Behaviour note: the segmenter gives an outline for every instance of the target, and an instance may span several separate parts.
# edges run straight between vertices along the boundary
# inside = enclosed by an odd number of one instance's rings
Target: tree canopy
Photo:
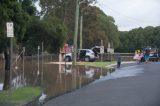
[[[55,53],[59,52],[59,48],[62,47],[66,39],[65,28],[61,23],[60,20],[54,17],[46,17],[42,20],[38,20],[37,18],[33,18],[30,22],[27,28],[27,30],[25,34],[25,36],[23,40],[23,46],[26,47],[26,52],[30,54],[34,54],[37,53],[37,47],[39,44],[40,46],[43,41],[44,45],[44,50],[49,52],[50,53]]]
[[[108,42],[112,42],[112,46],[117,47],[119,43],[118,35],[119,35],[117,28],[117,26],[113,23],[115,22],[113,18],[113,17],[105,15],[100,9],[95,6],[91,6],[90,4],[94,2],[96,2],[96,0],[85,0],[80,6],[80,15],[83,15],[84,19],[83,26],[83,43],[84,41],[83,47],[86,48],[90,48],[96,45],[100,45],[100,42],[103,38],[105,47],[107,47]],[[66,27],[67,40],[67,44],[68,42],[71,46],[73,44],[75,19],[75,8],[76,1],[74,0],[40,0],[40,4],[42,8],[42,13],[44,16],[45,17],[51,16],[55,16],[61,20]],[[80,1],[81,3],[81,0]],[[78,42],[79,44],[79,41]]]
[[[150,46],[154,48],[160,48],[160,26],[155,27],[149,26],[148,27],[142,28],[141,27],[139,28],[134,29],[130,31],[122,32],[120,32],[120,43],[121,41],[119,48],[118,46],[117,51],[122,52],[133,52],[138,49],[143,49],[145,47]]]

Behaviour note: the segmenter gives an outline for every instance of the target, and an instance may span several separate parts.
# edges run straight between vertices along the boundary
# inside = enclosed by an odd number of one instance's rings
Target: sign
[[[7,37],[14,37],[14,33],[13,22],[8,22],[6,23],[7,29]]]
[[[110,53],[114,53],[114,48],[107,48],[107,52]]]
[[[104,53],[104,46],[100,46],[100,53]]]

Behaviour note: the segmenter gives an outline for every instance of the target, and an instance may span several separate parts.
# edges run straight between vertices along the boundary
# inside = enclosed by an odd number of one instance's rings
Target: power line
[[[140,20],[140,19],[138,19],[131,17],[119,12],[111,8],[111,7],[105,4],[101,4],[98,2],[97,4],[99,5],[99,6],[104,8],[104,7],[108,7],[110,10],[114,12],[117,13],[116,15],[118,16],[120,15],[131,20],[136,22],[136,23],[139,24],[139,21],[141,23],[143,22],[143,23],[156,23],[152,21]],[[117,15],[117,14],[119,14],[119,15]],[[138,22],[138,23],[137,23]]]

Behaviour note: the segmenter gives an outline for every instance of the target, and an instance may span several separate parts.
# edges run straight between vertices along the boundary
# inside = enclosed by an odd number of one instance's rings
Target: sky
[[[112,16],[115,20],[115,24],[117,25],[119,30],[122,31],[128,31],[135,28],[139,27],[143,27],[143,28],[147,26],[160,26],[160,0],[97,0],[98,3],[95,5],[97,6],[107,15],[108,15]]]

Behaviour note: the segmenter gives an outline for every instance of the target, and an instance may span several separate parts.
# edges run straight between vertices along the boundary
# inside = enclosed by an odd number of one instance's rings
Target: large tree
[[[83,24],[84,22],[83,35],[83,40],[84,42],[83,47],[88,48],[92,47],[96,45],[100,45],[101,40],[103,40],[103,42],[106,49],[108,45],[108,41],[109,42],[113,45],[111,46],[116,48],[119,44],[119,35],[117,27],[114,23],[115,23],[114,19],[112,18],[114,17],[108,16],[102,11],[98,8],[94,6],[89,6],[89,7],[85,9],[83,16],[84,16],[84,20]]]
[[[42,15],[44,15],[44,17],[50,16],[54,16],[60,19],[61,19],[61,20],[66,27],[67,33],[67,43],[72,44],[73,44],[73,39],[75,24],[75,12],[76,4],[76,0],[40,0],[40,5],[42,9]],[[94,2],[97,0],[78,0],[81,1],[79,2],[84,1],[84,3],[80,5],[80,12],[82,8],[89,6],[89,4]]]
[[[80,15],[83,15],[84,19],[83,32],[83,43],[84,41],[83,47],[88,48],[89,48],[96,45],[100,45],[100,42],[103,38],[105,47],[107,46],[108,42],[111,42],[112,46],[117,47],[119,43],[118,33],[117,26],[115,26],[113,18],[104,14],[100,9],[94,6],[92,6],[89,4],[96,2],[96,0],[79,0],[80,2],[84,1],[80,6]],[[76,0],[40,0],[40,2],[42,9],[42,15],[43,13],[44,17],[51,16],[55,16],[59,18],[67,28],[67,34],[68,36],[67,43],[72,44],[73,44],[74,33],[75,23],[75,16]]]
[[[35,17],[30,22],[27,28],[27,30],[25,36],[23,40],[23,46],[27,47],[26,48],[26,52],[29,54],[33,54],[37,53],[37,46],[42,44],[41,43],[43,42],[44,46],[44,50],[50,53],[55,53],[59,52],[59,48],[62,47],[66,39],[65,27],[63,25],[60,20],[55,17],[46,17],[42,20],[39,20],[39,19]]]
[[[14,38],[13,38],[15,42],[15,44],[21,42],[23,38],[24,32],[25,34],[26,24],[29,19],[29,15],[25,12],[23,10],[21,6],[21,2],[19,2],[16,0],[1,0],[0,3],[0,15],[1,13],[0,18],[0,37],[1,53],[2,51],[4,52],[5,62],[5,77],[3,89],[6,90],[10,88],[10,71],[8,70],[11,70],[10,67],[11,62],[10,64],[9,47],[9,38],[6,37],[6,22],[10,22],[10,21],[14,23]]]

